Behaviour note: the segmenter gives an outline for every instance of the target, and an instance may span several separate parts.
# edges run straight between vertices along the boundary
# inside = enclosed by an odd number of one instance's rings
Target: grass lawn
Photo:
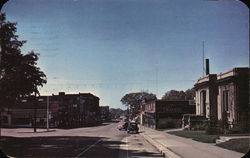
[[[230,150],[239,151],[237,152],[247,153],[250,147],[249,144],[250,146],[249,142],[249,138],[243,138],[239,139],[232,139],[226,142],[218,144],[216,145]]]
[[[221,136],[249,136],[249,133],[238,133],[236,134],[221,134]]]
[[[194,140],[207,143],[214,143],[217,141],[215,140],[219,138],[219,135],[209,135],[204,132],[206,131],[189,131],[183,130],[185,131],[178,131],[168,132],[169,134],[173,134],[179,136],[187,138],[192,138]]]

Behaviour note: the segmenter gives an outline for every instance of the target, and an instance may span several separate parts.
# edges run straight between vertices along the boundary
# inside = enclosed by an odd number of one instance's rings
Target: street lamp
[[[49,130],[49,96],[47,96],[47,130]]]
[[[35,92],[35,95],[30,97],[31,104],[32,102],[34,106],[34,111],[33,122],[34,132],[38,131],[36,130],[37,126],[36,128],[37,113],[37,108],[38,100],[40,102],[44,100],[40,98],[38,99],[37,100],[36,94]],[[21,102],[24,103],[28,102],[29,99],[22,99]]]
[[[49,129],[49,96],[47,96],[47,102],[46,115],[46,127],[48,131]],[[37,100],[41,102],[43,101],[45,101],[41,98]]]

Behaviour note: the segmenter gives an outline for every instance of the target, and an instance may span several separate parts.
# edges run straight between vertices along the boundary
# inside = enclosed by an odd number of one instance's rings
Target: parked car
[[[133,122],[131,122],[128,124],[127,133],[138,133],[139,132],[139,128],[137,123]]]

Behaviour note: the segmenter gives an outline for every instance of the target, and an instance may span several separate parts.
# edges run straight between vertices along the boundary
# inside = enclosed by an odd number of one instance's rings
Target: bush
[[[245,133],[247,132],[243,130],[245,129],[241,129],[240,127],[231,128],[231,129],[226,125],[223,124],[223,121],[219,120],[218,122],[217,120],[216,130],[217,134],[240,134]]]

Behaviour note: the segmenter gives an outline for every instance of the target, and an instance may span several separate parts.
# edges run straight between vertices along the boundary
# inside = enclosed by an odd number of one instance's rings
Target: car
[[[139,128],[137,123],[135,122],[131,122],[128,124],[127,133],[138,133],[139,132]]]

